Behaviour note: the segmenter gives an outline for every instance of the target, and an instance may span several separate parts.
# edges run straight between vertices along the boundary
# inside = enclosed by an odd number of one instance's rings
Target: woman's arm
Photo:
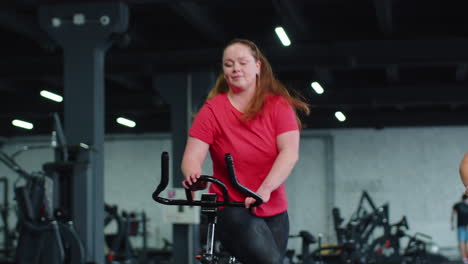
[[[460,174],[461,179],[465,187],[465,193],[468,194],[468,153],[466,153],[460,164],[459,172]]]
[[[187,142],[183,156],[181,167],[185,179],[182,183],[183,187],[187,189],[192,185],[198,180],[202,174],[202,165],[206,158],[209,148],[208,144],[198,139],[193,137],[189,137]]]
[[[279,153],[269,173],[256,192],[261,196],[264,202],[268,202],[270,198],[271,193],[286,181],[286,180],[292,171],[299,158],[299,144],[300,134],[298,130],[294,130],[283,133],[277,136],[277,144]],[[245,202],[247,208],[256,201],[252,198],[248,197]]]

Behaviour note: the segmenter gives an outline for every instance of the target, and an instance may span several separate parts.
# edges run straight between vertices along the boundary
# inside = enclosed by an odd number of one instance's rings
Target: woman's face
[[[224,52],[223,59],[223,68],[224,76],[227,82],[230,87],[234,92],[238,92],[246,90],[255,89],[256,83],[256,77],[260,72],[260,61],[256,61],[252,54],[251,50],[248,46],[239,43],[235,43],[227,47]]]

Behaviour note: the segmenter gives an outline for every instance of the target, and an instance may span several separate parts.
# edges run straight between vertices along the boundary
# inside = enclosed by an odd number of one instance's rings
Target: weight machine
[[[74,166],[87,166],[73,159],[81,151],[89,151],[90,149],[87,145],[83,144],[76,146],[67,145],[64,136],[58,115],[53,114],[55,126],[50,145],[27,146],[10,155],[0,150],[0,161],[16,173],[19,177],[14,186],[15,198],[17,202],[18,228],[19,235],[16,250],[16,264],[39,264],[43,263],[54,264],[80,264],[84,263],[84,251],[83,246],[73,226],[71,211],[71,191],[72,177]],[[15,158],[22,153],[33,149],[53,149],[55,153],[55,161],[44,164],[42,170],[37,172],[28,172],[17,163]]]

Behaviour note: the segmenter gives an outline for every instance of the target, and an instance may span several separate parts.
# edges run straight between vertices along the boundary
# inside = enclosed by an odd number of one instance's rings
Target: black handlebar
[[[245,206],[244,202],[238,202],[230,201],[226,185],[221,181],[211,176],[203,175],[197,180],[202,181],[211,182],[218,185],[222,191],[223,201],[212,202],[201,200],[193,200],[192,198],[191,191],[186,189],[186,200],[174,199],[168,199],[159,196],[167,187],[169,180],[169,156],[167,152],[163,152],[161,156],[161,181],[152,195],[153,200],[159,203],[170,205],[206,206],[211,207],[223,206],[230,207],[243,207]],[[236,179],[232,156],[229,154],[224,155],[229,178],[235,189],[244,194],[255,199],[257,201],[251,206],[257,206],[263,203],[263,201],[259,195],[240,184]]]
[[[245,187],[238,182],[235,173],[234,164],[232,156],[228,153],[229,154],[225,154],[225,161],[227,169],[228,177],[230,180],[232,185],[240,192],[246,195],[255,199],[256,201],[253,205],[253,206],[257,206],[263,203],[263,201],[261,197],[256,193]]]

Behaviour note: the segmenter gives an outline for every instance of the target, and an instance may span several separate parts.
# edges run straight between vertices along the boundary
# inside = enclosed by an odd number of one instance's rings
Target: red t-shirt
[[[262,112],[252,120],[246,121],[241,120],[242,113],[231,104],[226,93],[215,96],[206,102],[196,116],[189,132],[190,136],[201,140],[210,145],[210,153],[213,164],[213,176],[221,180],[228,187],[231,200],[241,202],[245,201],[245,195],[233,189],[227,177],[227,172],[224,159],[224,155],[228,152],[232,155],[237,178],[240,183],[251,190],[256,191],[268,174],[278,154],[277,141],[277,136],[285,132],[299,129],[294,111],[290,104],[281,96],[267,96]],[[283,184],[271,193],[270,200],[257,208],[255,214],[263,217],[272,216],[286,211],[288,206],[285,188]],[[222,198],[222,194],[217,184],[211,184],[210,191]]]

